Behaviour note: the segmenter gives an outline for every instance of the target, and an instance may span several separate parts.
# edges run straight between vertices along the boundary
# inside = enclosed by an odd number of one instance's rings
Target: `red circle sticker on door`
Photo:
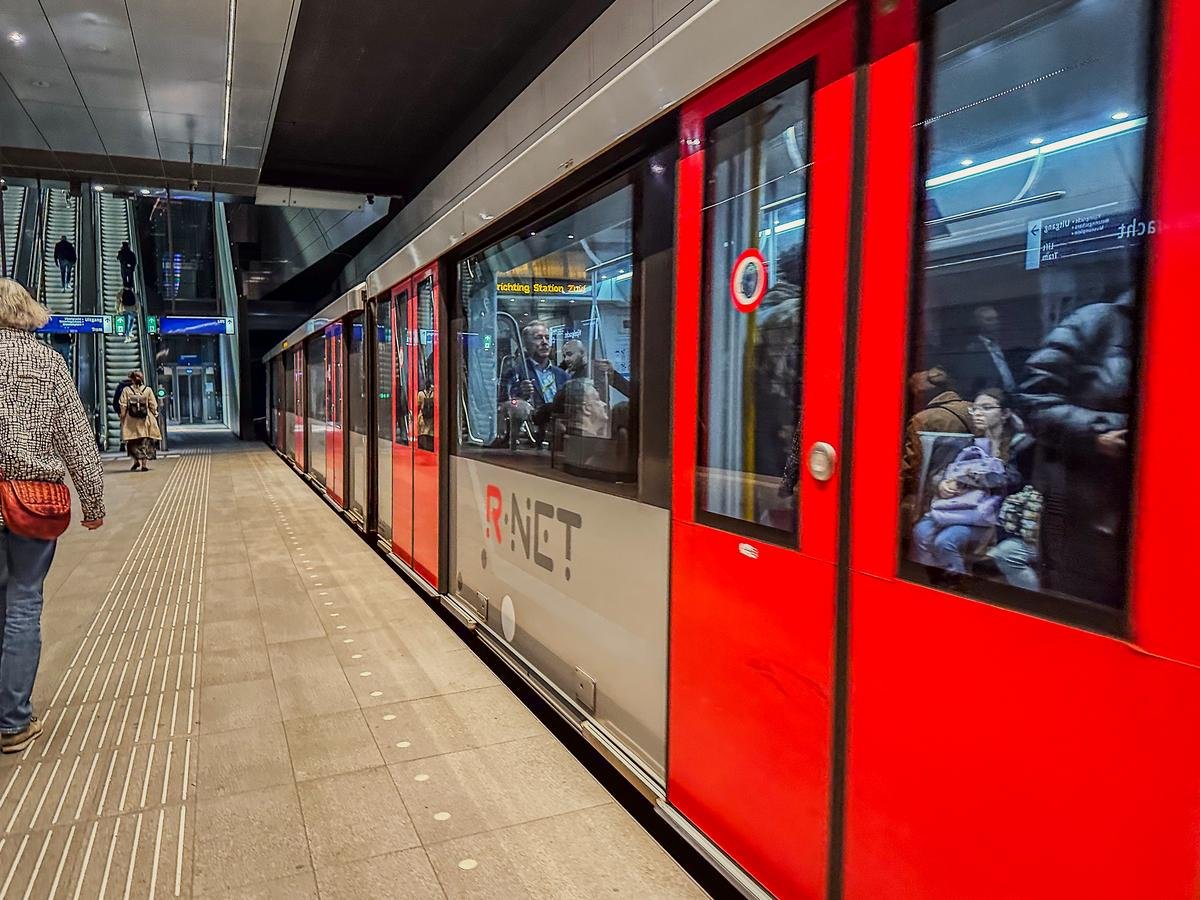
[[[766,292],[768,276],[766,261],[759,250],[752,248],[743,252],[736,261],[730,279],[730,295],[735,308],[741,313],[750,313],[759,306]]]

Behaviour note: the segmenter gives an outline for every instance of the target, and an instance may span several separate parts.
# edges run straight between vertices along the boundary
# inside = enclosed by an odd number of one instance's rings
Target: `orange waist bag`
[[[45,540],[54,540],[63,534],[69,526],[71,514],[70,494],[65,484],[52,482],[0,479],[0,512],[5,527],[14,534],[26,538]]]

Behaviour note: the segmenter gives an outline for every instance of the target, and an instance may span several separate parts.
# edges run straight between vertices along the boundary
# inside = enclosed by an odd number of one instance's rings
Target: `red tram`
[[[1180,0],[850,0],[806,3],[799,28],[625,141],[459,241],[422,236],[269,354],[272,443],[360,530],[530,682],[750,897],[1200,897],[1200,606],[1174,556],[1200,492],[1182,375],[1195,314],[1183,281],[1200,248],[1200,189],[1188,168],[1200,153],[1186,60],[1200,57],[1200,8]]]

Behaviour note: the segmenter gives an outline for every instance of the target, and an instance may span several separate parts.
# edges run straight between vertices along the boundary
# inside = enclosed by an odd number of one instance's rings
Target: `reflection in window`
[[[408,291],[401,291],[395,298],[395,331],[396,353],[395,384],[394,388],[396,413],[395,424],[395,443],[407,446],[411,429],[411,418],[409,406],[408,379],[409,364]]]
[[[521,465],[547,465],[575,475],[615,482],[636,482],[637,434],[634,322],[633,188],[626,185],[587,205],[529,229],[461,262],[459,266],[459,450]]]
[[[959,0],[935,14],[931,113],[923,125],[927,151],[923,260],[917,304],[903,477],[905,554],[938,581],[952,580],[971,592],[992,590],[983,581],[1078,598],[1115,608],[1124,604],[1132,447],[1137,434],[1130,429],[1141,250],[1155,223],[1143,195],[1145,136],[1150,111],[1148,49],[1153,4],[1147,0],[1070,0],[1049,5],[1031,0]]]
[[[308,340],[305,344],[306,383],[308,394],[305,410],[308,421],[309,468],[313,475],[319,482],[324,483],[325,473],[326,421],[326,393],[325,342],[321,337]]]
[[[803,258],[806,215],[809,85],[802,81],[711,128],[706,158],[705,219],[706,263],[701,364],[700,442],[697,475],[697,506],[705,512],[763,527],[776,538],[797,532],[796,499],[801,356]]]

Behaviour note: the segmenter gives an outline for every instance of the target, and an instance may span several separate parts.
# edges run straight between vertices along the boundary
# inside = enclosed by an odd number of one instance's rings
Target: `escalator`
[[[120,265],[117,258],[122,242],[127,241],[134,245],[130,204],[126,199],[100,194],[97,202],[98,218],[99,291],[103,313],[118,316],[122,313],[120,301],[122,286]],[[106,420],[106,445],[109,450],[116,449],[120,442],[120,419],[112,408],[111,399],[118,384],[134,369],[145,370],[142,349],[144,341],[144,316],[137,326],[137,338],[127,342],[124,336],[113,334],[105,335],[103,356],[104,378],[104,404]]]
[[[79,313],[78,296],[78,266],[69,286],[64,289],[54,256],[56,244],[61,237],[66,236],[79,252],[79,224],[78,215],[79,201],[69,197],[67,189],[51,188],[45,191],[46,205],[45,224],[41,249],[41,266],[43,285],[42,300],[55,315],[74,315]]]
[[[4,212],[3,216],[4,242],[3,273],[6,277],[14,278],[19,239],[22,229],[22,219],[25,202],[26,187],[17,185],[8,185],[4,193],[3,202]]]

